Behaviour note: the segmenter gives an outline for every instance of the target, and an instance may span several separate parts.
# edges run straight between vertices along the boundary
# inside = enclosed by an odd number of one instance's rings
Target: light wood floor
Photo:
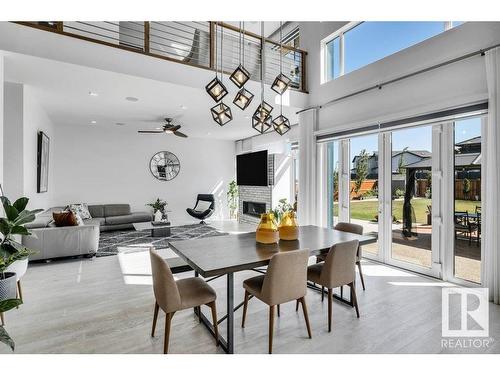
[[[6,327],[17,343],[16,353],[162,353],[164,315],[160,313],[156,338],[149,337],[154,301],[152,291],[148,252],[135,251],[105,258],[56,261],[46,264],[32,264],[23,280],[24,306],[6,313]],[[302,313],[296,313],[294,303],[283,305],[275,326],[274,353],[437,353],[444,352],[467,353],[500,353],[500,306],[490,304],[490,335],[494,340],[488,349],[458,349],[453,351],[441,348],[441,288],[444,283],[374,263],[363,262],[367,290],[363,292],[358,281],[358,294],[361,316],[359,320],[349,306],[334,302],[332,333],[327,332],[327,301],[322,303],[319,295],[310,290],[306,298],[314,337],[308,340]],[[192,310],[176,313],[172,323],[170,353],[222,353],[215,346],[212,338],[194,316]],[[235,352],[240,353],[267,353],[268,307],[254,298],[249,305],[246,328],[240,329],[242,310],[235,312]],[[225,311],[225,277],[211,282],[218,293],[218,311],[221,316]],[[243,299],[242,279],[255,275],[251,272],[243,272],[235,275],[235,302]],[[8,353],[6,347],[0,345],[0,353]],[[193,274],[185,273],[177,277],[187,277]],[[220,330],[225,335],[225,325]]]

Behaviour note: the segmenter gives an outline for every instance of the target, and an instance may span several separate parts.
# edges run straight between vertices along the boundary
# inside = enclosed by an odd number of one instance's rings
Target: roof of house
[[[462,141],[463,142],[456,143],[456,146],[461,146],[465,145],[476,144],[481,143],[481,136],[478,136],[476,137]]]
[[[481,153],[469,153],[467,154],[455,154],[455,167],[480,166],[481,164]],[[409,164],[403,167],[405,168],[418,169],[430,169],[432,165],[432,158],[426,158],[414,163]]]
[[[431,157],[432,153],[426,150],[406,150],[405,153],[410,153],[422,158],[426,158]],[[392,157],[398,156],[399,155],[403,153],[403,149],[398,151],[392,151]],[[370,159],[376,157],[378,157],[378,151],[374,151],[369,157]],[[359,155],[355,155],[352,161],[353,162],[355,162],[358,157],[359,159]]]

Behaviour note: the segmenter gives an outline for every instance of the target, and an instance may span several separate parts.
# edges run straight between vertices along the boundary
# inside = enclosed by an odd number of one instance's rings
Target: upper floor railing
[[[196,21],[181,22],[171,21],[166,22],[108,21],[90,22],[78,21],[65,22],[50,21],[48,22],[16,22],[24,25],[122,49],[189,65],[211,70],[222,67],[225,73],[230,74],[239,65],[240,47],[240,28],[222,22]],[[267,84],[271,84],[280,71],[280,53],[279,42],[245,31],[244,60],[246,69],[250,72],[252,80],[260,81],[262,49],[264,49],[265,75],[264,79]],[[301,91],[306,91],[305,67],[307,52],[287,45],[282,45],[282,70],[292,81],[292,88]],[[223,33],[222,62],[220,51],[221,29]],[[215,29],[217,25],[217,43],[215,39]]]

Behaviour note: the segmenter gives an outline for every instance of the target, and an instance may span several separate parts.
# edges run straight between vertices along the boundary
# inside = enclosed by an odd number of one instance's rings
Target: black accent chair
[[[196,204],[194,208],[187,208],[186,210],[189,215],[200,220],[201,220],[200,224],[206,224],[204,220],[211,216],[215,210],[215,200],[213,194],[198,194]],[[211,202],[209,208],[203,211],[199,210],[198,207],[200,201]]]

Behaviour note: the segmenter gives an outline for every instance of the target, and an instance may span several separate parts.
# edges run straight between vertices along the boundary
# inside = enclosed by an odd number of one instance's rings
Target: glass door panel
[[[454,276],[471,282],[480,283],[481,255],[481,136],[481,118],[473,118],[454,122],[454,129],[454,257]]]
[[[378,236],[379,227],[378,222],[379,217],[378,213],[379,205],[378,194],[379,182],[379,171],[378,134],[361,136],[350,138],[350,194],[349,198],[350,218],[351,223],[362,225],[364,233]],[[378,241],[364,246],[363,247],[363,254],[377,256],[379,251]]]
[[[328,211],[328,225],[333,228],[338,222],[339,210],[339,187],[338,183],[339,179],[339,141],[332,141],[327,144],[327,161],[328,165],[327,182],[328,186],[327,187],[328,200],[329,204]]]
[[[432,264],[432,223],[431,219],[432,207],[431,201],[432,193],[432,126],[427,126],[417,127],[393,131],[392,135],[391,172],[392,218],[392,231],[391,259],[408,263],[421,267],[430,268]]]

